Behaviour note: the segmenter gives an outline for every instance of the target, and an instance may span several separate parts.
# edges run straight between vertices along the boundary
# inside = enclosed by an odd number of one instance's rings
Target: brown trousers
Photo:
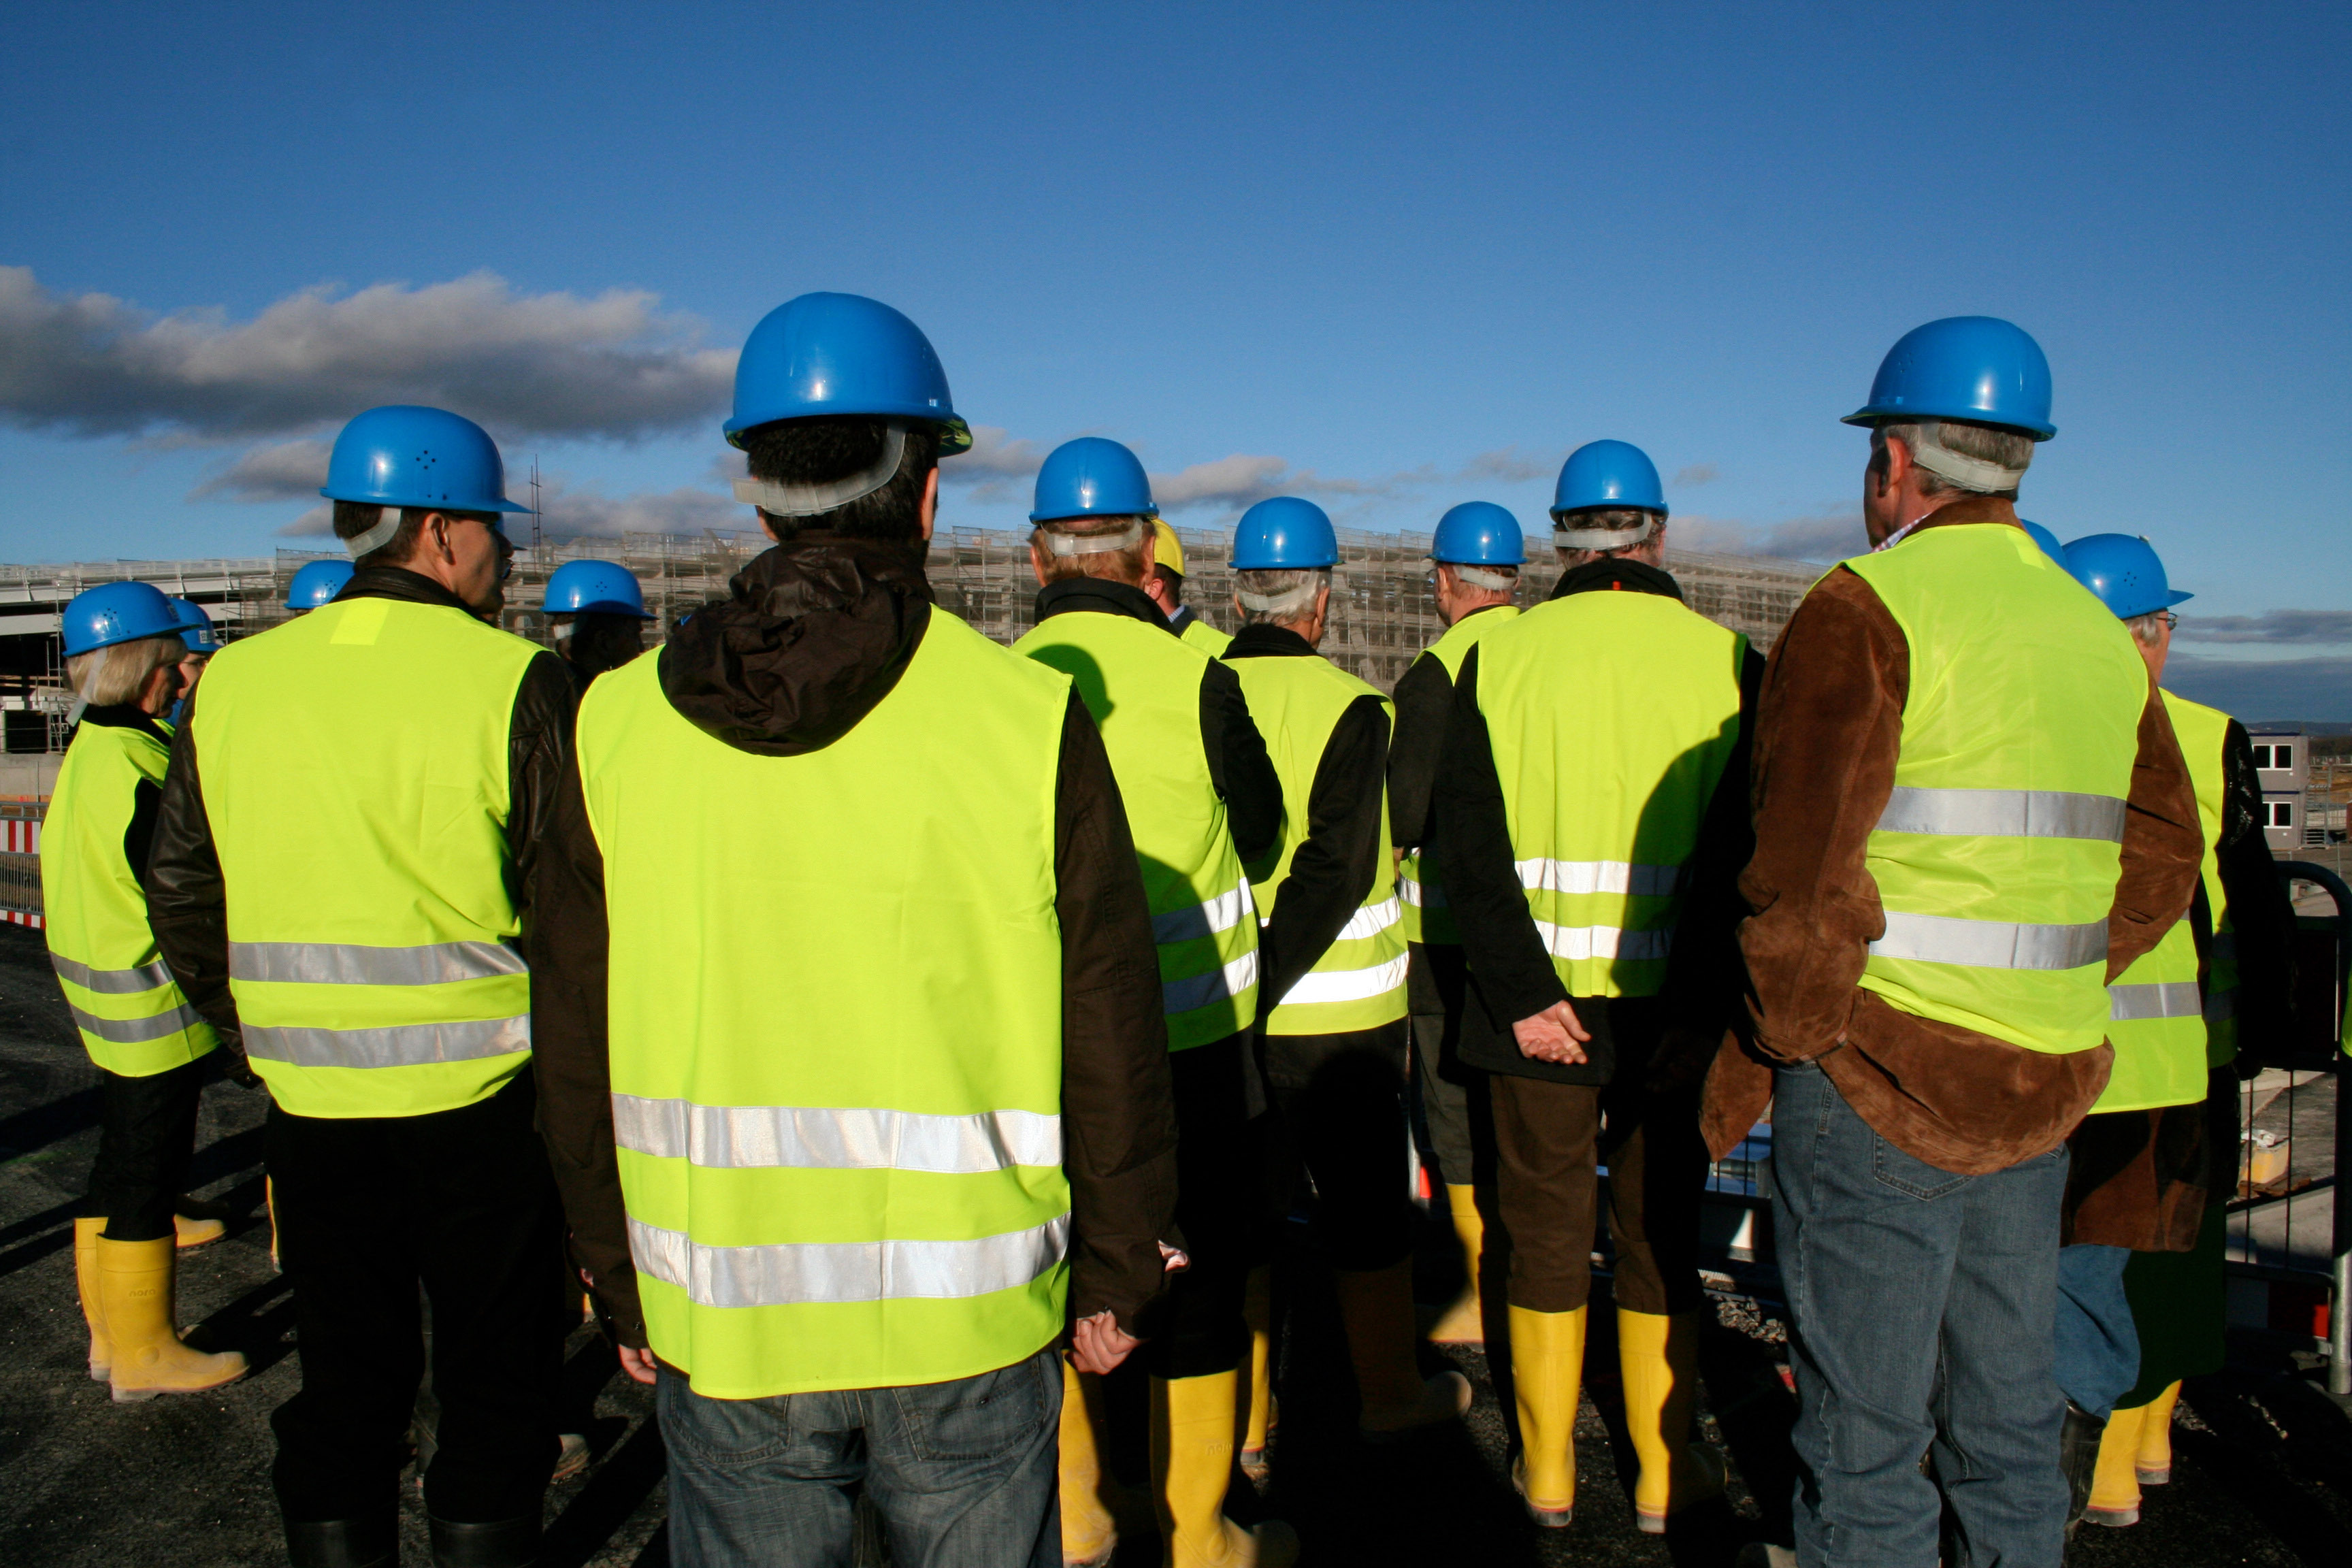
[[[1609,1169],[1609,1226],[1614,1250],[1613,1300],[1622,1309],[1658,1316],[1696,1310],[1704,1301],[1697,1272],[1697,1225],[1707,1158],[1698,1128],[1696,1089],[1656,1095],[1625,1082],[1603,1087],[1562,1084],[1497,1073],[1489,1077],[1497,1158],[1500,1216],[1509,1239],[1508,1301],[1514,1306],[1543,1312],[1570,1312],[1588,1304],[1598,1199],[1597,1164]]]

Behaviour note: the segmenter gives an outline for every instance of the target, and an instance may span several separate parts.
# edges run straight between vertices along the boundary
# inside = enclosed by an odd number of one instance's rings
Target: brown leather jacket
[[[2063,1056],[2030,1051],[1958,1026],[1904,1013],[1859,985],[1869,943],[1885,931],[1877,889],[1864,865],[1865,840],[1891,797],[1909,673],[1908,647],[1894,617],[1859,574],[1836,568],[1811,589],[1770,655],[1752,756],[1757,849],[1739,888],[1752,913],[1739,931],[1751,984],[1752,1042],[1725,1041],[1708,1078],[1703,1117],[1709,1149],[1720,1159],[1761,1115],[1772,1093],[1771,1064],[1816,1060],[1843,1097],[1882,1137],[1911,1155],[1955,1173],[1985,1174],[2047,1152],[2067,1137],[2105,1088],[2113,1053],[2107,1046]],[[2192,784],[2153,680],[2139,727],[2117,886],[2109,917],[2108,980],[2146,952],[2189,909],[2203,847]],[[1917,527],[2018,521],[2010,501],[1973,496],[1944,506]]]

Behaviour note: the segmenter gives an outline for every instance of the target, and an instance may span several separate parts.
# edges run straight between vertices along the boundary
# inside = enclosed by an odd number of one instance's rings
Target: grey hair
[[[1996,426],[1947,420],[1929,420],[1908,423],[1887,423],[1874,427],[1875,437],[1902,440],[1916,460],[1922,447],[1937,448],[2001,469],[2021,472],[2030,467],[2036,443],[2027,433]],[[1920,492],[1928,496],[1950,491],[2016,497],[2016,486],[1998,490],[1983,489],[1921,466]]]
[[[1148,520],[1137,514],[1061,518],[1034,525],[1030,543],[1043,560],[1045,578],[1049,583],[1079,576],[1089,576],[1139,586],[1144,577],[1143,552],[1154,537]],[[1067,541],[1112,538],[1139,530],[1139,537],[1126,544],[1108,548],[1102,543],[1072,549]],[[1065,542],[1058,549],[1054,542],[1056,537]]]
[[[1655,523],[1662,527],[1664,521],[1659,514],[1644,509],[1628,508],[1592,508],[1563,513],[1555,519],[1555,529],[1600,530],[1613,532],[1640,533],[1640,537],[1622,546],[1603,548],[1572,547],[1555,543],[1556,557],[1564,564],[1580,564],[1583,561],[1615,555],[1646,542],[1657,531],[1644,525]]]
[[[1317,592],[1329,585],[1332,575],[1330,568],[1242,570],[1234,572],[1235,594],[1241,602],[1244,625],[1279,625],[1298,619],[1311,609]],[[1251,607],[1250,599],[1268,602],[1264,608]]]
[[[2125,619],[2123,624],[2141,645],[2153,647],[2158,643],[2166,627],[2167,611],[2161,609]]]
[[[173,634],[131,640],[71,657],[65,662],[68,683],[87,704],[99,707],[114,706],[134,701],[153,671],[179,661],[188,651],[179,635]]]

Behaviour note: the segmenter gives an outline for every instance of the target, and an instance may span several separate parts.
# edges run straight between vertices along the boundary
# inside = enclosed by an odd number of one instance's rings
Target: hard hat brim
[[[943,458],[965,453],[974,443],[969,426],[960,415],[941,415],[936,408],[897,405],[873,408],[827,407],[815,409],[799,407],[788,412],[768,413],[728,420],[721,428],[730,445],[741,449],[741,436],[762,426],[803,418],[824,417],[864,417],[916,421],[934,426],[938,434],[937,455]]]
[[[513,514],[529,513],[531,508],[500,498],[485,500],[457,500],[445,498],[414,497],[383,493],[364,495],[337,493],[329,487],[321,487],[318,493],[326,499],[354,503],[459,513],[495,512]]]
[[[2038,442],[2053,438],[2057,431],[2053,425],[2031,425],[1988,417],[1982,411],[1964,409],[1931,409],[1870,405],[1841,418],[1841,423],[1869,428],[1884,423],[1913,423],[1929,420],[1951,420],[2019,431]]]
[[[540,612],[555,617],[595,614],[648,620],[659,619],[656,614],[618,602],[596,602],[572,607],[556,607],[543,603],[540,607]]]

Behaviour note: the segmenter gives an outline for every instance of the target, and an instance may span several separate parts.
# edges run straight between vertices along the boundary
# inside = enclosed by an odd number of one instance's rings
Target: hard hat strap
[[[1272,595],[1258,595],[1236,588],[1236,597],[1245,609],[1257,614],[1281,616],[1294,615],[1310,608],[1324,583],[1311,583]]]
[[[2023,468],[2011,469],[1995,463],[1954,452],[1936,443],[1924,430],[1911,454],[1915,464],[1967,489],[1981,493],[1998,493],[2016,489],[2025,472]]]
[[[380,549],[391,542],[401,525],[402,508],[387,504],[380,509],[380,520],[362,533],[341,541],[350,556],[355,559]]]
[[[1555,521],[1554,543],[1559,548],[1587,550],[1608,550],[1630,548],[1647,541],[1657,529],[1657,518],[1648,517],[1637,529],[1615,530],[1601,528],[1569,528]]]
[[[868,468],[840,479],[821,484],[793,484],[747,478],[733,481],[734,499],[753,505],[763,512],[778,517],[808,517],[831,511],[881,490],[898,475],[905,447],[906,426],[894,420],[887,425],[883,449],[876,463]]]
[[[1049,552],[1057,558],[1115,552],[1130,549],[1141,542],[1147,526],[1139,517],[1124,529],[1107,532],[1081,535],[1065,533],[1057,531],[1049,523],[1042,526]]]
[[[1456,563],[1442,563],[1452,568],[1457,580],[1466,586],[1492,591],[1504,591],[1513,587],[1517,580],[1516,572],[1488,570]]]

